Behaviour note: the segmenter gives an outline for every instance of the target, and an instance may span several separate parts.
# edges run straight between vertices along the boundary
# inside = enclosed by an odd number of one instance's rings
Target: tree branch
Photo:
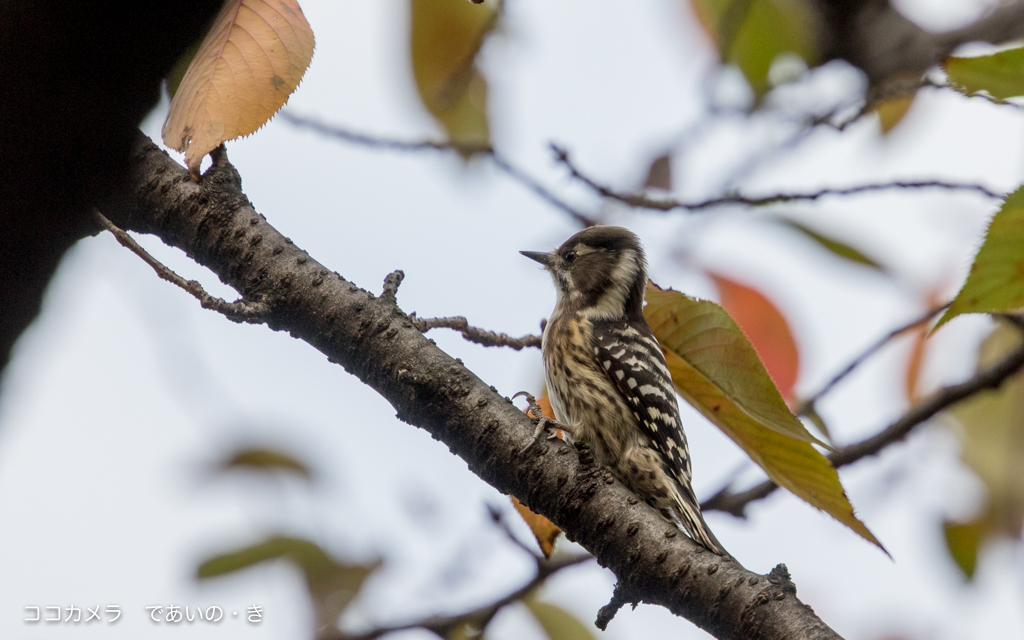
[[[557,160],[568,168],[572,176],[602,196],[615,200],[632,207],[668,212],[677,209],[689,211],[699,211],[727,205],[763,206],[772,204],[805,201],[814,201],[827,196],[839,196],[898,189],[912,189],[933,188],[949,190],[972,191],[991,198],[1002,199],[1006,194],[999,194],[982,185],[950,182],[935,180],[913,181],[898,181],[841,188],[827,188],[807,193],[782,193],[759,197],[754,197],[735,194],[691,202],[687,202],[669,198],[652,198],[639,192],[620,192],[599,183],[582,172],[571,160],[567,151],[559,146],[551,145]]]
[[[492,145],[468,144],[451,141],[408,141],[370,136],[320,122],[312,118],[294,114],[289,111],[282,111],[281,117],[294,125],[310,129],[326,136],[369,147],[399,151],[420,151],[424,150],[453,151],[467,156],[478,155],[489,156],[499,169],[543,200],[568,214],[581,225],[587,227],[597,224],[594,218],[580,211],[562,200],[541,183],[497,152]]]
[[[257,302],[248,302],[241,300],[231,303],[207,293],[200,283],[194,280],[186,280],[160,262],[139,245],[129,234],[115,225],[98,211],[93,210],[94,218],[114,236],[121,245],[130,250],[151,266],[160,278],[172,283],[190,294],[198,300],[203,308],[214,310],[237,322],[263,323],[263,317],[268,310],[264,304]]]
[[[855,0],[843,2],[832,0],[812,0],[821,18],[818,39],[823,62],[841,57],[865,72],[872,87],[898,77],[919,77],[962,44],[978,41],[1000,44],[1024,35],[1024,2],[1007,2],[966,27],[942,33],[928,32],[905,17],[887,0]]]
[[[871,345],[855,358],[813,395],[800,403],[795,412],[798,415],[805,415],[814,410],[815,404],[866,360],[896,337],[924,323],[948,307],[950,302],[943,305],[929,310],[920,316],[901,326],[894,329]]]
[[[210,269],[245,298],[267,304],[266,325],[309,343],[389,400],[401,420],[424,429],[465,460],[474,473],[503,493],[514,495],[535,512],[545,515],[614,573],[624,588],[639,601],[663,606],[720,638],[802,639],[821,640],[839,637],[795,597],[794,590],[746,570],[734,560],[707,553],[644,503],[637,500],[604,469],[585,464],[562,442],[542,443],[525,452],[535,426],[527,416],[462,365],[432,344],[391,300],[368,293],[321,265],[271,227],[253,208],[241,190],[241,179],[222,155],[196,185],[185,170],[145,139],[136,150],[127,192],[104,207],[107,217],[123,228],[156,235]]]
[[[995,366],[977,374],[963,383],[945,387],[934,394],[926,401],[912,408],[899,419],[872,437],[833,452],[828,457],[837,469],[878,453],[886,447],[903,439],[916,427],[956,403],[987,389],[997,389],[1005,380],[1024,369],[1024,342]],[[744,518],[745,507],[752,502],[767,497],[779,487],[770,480],[741,492],[733,493],[726,488],[710,498],[701,505],[702,511],[719,510]],[[1014,317],[1008,317],[1012,321],[1024,332],[1024,321]]]
[[[452,317],[421,319],[413,312],[408,316],[423,333],[434,328],[449,328],[460,332],[466,340],[485,346],[506,346],[518,350],[528,347],[541,348],[541,336],[527,335],[520,338],[513,338],[505,334],[490,331],[471,326],[465,317],[460,316]]]
[[[593,559],[591,555],[581,554],[552,560],[548,560],[534,553],[514,536],[498,510],[492,509],[491,514],[494,521],[514,544],[522,549],[536,561],[536,575],[523,586],[494,602],[457,615],[435,616],[403,624],[376,628],[363,633],[353,634],[342,632],[330,633],[320,636],[317,640],[373,640],[391,633],[420,628],[433,632],[442,638],[452,638],[452,632],[467,626],[481,633],[502,608],[525,598],[538,589],[550,577],[563,569],[580,565]]]

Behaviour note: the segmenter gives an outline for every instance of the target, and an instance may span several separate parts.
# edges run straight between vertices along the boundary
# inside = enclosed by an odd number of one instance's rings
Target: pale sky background
[[[385,560],[349,613],[350,624],[396,623],[438,612],[456,612],[498,598],[529,579],[532,563],[489,523],[486,506],[509,503],[426,433],[396,420],[391,405],[306,344],[265,328],[228,322],[155,274],[105,233],[71,250],[46,297],[43,314],[19,342],[0,396],[0,637],[29,639],[198,638],[296,639],[310,637],[312,622],[298,572],[279,562],[200,584],[193,577],[198,562],[278,532],[309,537],[344,560]],[[571,220],[481,159],[467,168],[451,153],[378,151],[323,138],[278,119],[251,138],[227,145],[249,198],[270,223],[327,266],[374,293],[396,267],[406,271],[398,303],[421,316],[465,315],[476,325],[515,335],[535,332],[555,301],[547,276],[517,251],[549,249],[576,231]],[[941,519],[969,516],[981,489],[957,460],[957,441],[939,426],[928,426],[881,456],[841,471],[857,513],[893,553],[890,559],[826,516],[782,492],[752,507],[746,522],[715,512],[707,520],[741,563],[759,573],[785,561],[805,602],[847,640],[1024,638],[1024,568],[1018,546],[996,543],[983,554],[974,584],[966,587],[943,547]],[[560,142],[594,177],[628,189],[639,183],[650,160],[702,116],[701,87],[714,56],[683,0],[624,2],[509,0],[504,35],[490,40],[480,60],[491,85],[491,122],[497,147],[582,210],[597,211],[601,203],[553,164],[547,143]],[[817,225],[884,260],[898,276],[893,280],[838,260],[749,210],[694,215],[614,212],[608,221],[629,226],[646,242],[654,280],[697,296],[714,297],[713,285],[687,265],[701,264],[759,287],[790,317],[804,359],[797,390],[809,394],[868,344],[921,311],[920,292],[937,287],[953,295],[996,203],[973,195],[918,192],[837,199],[775,209]],[[880,180],[948,177],[1010,191],[1024,178],[1024,113],[931,90],[921,95],[904,123],[885,139],[871,117],[842,133],[821,130],[795,152],[778,155],[740,183],[751,194]],[[406,2],[304,0],[302,6],[318,38],[313,63],[287,109],[362,132],[405,139],[439,138],[439,130],[417,101],[408,65]],[[871,434],[904,412],[903,377],[909,343],[902,340],[869,362],[821,404],[840,445]],[[748,125],[726,117],[674,166],[686,197],[713,194],[745,156],[787,133],[777,124]],[[430,337],[505,395],[541,386],[540,353],[481,348],[439,329]],[[316,468],[318,483],[214,476],[210,467],[241,445],[270,445],[292,452]],[[743,466],[740,450],[698,415],[684,406],[698,496],[708,496]],[[930,353],[926,378],[934,386],[969,376],[986,320],[966,317],[941,330]],[[612,574],[590,563],[552,578],[542,595],[589,625],[612,591]],[[601,638],[704,638],[708,635],[659,607],[621,611]],[[24,606],[112,605],[123,610],[118,623],[26,625]],[[218,627],[194,623],[186,630],[150,623],[145,605],[222,606],[229,614]],[[932,28],[949,28],[972,18],[984,4],[917,0],[899,5]],[[216,295],[234,297],[216,278],[151,237],[140,241],[185,277],[199,279]],[[492,640],[544,637],[524,611],[511,606],[488,629]],[[814,77],[814,100],[850,93],[861,80],[835,65]],[[240,620],[251,603],[264,607],[258,627]],[[167,107],[164,103],[144,124],[155,138]],[[414,631],[394,638],[433,637]]]

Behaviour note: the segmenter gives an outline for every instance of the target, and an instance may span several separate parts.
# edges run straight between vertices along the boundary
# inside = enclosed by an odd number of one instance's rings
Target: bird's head
[[[586,316],[593,321],[602,320],[634,319],[642,316],[642,308],[647,279],[644,253],[637,237],[627,229],[614,226],[594,226],[577,233],[552,252],[521,251],[523,255],[540,263],[550,272],[558,291],[558,305]]]

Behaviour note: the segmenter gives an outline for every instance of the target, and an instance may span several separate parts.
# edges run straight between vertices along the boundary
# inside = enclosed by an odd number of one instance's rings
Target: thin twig
[[[820,389],[810,397],[800,403],[795,411],[796,415],[806,415],[814,409],[814,405],[867,359],[878,351],[896,337],[926,322],[947,308],[951,303],[947,303],[931,309],[907,323],[894,329],[871,345],[855,358],[842,370],[833,377]]]
[[[888,446],[905,438],[913,429],[954,404],[987,389],[997,389],[1004,381],[1024,368],[1024,342],[995,365],[977,374],[963,383],[945,387],[934,394],[926,401],[909,410],[899,419],[875,435],[862,441],[837,450],[828,456],[834,467],[839,468],[876,454]],[[716,510],[728,512],[738,517],[744,517],[745,507],[751,502],[765,498],[779,487],[769,480],[749,489],[735,494],[724,488],[701,505],[703,511]],[[1024,320],[1014,316],[1003,316],[1016,325],[1024,334]]]
[[[181,288],[196,298],[203,308],[214,310],[232,320],[239,322],[261,323],[270,310],[264,302],[253,302],[242,300],[230,302],[208,294],[199,282],[192,280],[186,280],[156,259],[143,248],[126,232],[115,225],[95,208],[93,214],[96,220],[115,237],[120,244],[130,250],[151,266],[159,277]]]
[[[453,151],[467,156],[478,155],[489,156],[501,171],[533,192],[545,201],[569,214],[572,218],[584,226],[593,226],[597,223],[593,217],[583,213],[559,198],[546,187],[495,150],[492,145],[460,143],[455,141],[408,141],[370,136],[320,122],[314,119],[293,114],[285,110],[280,116],[294,125],[311,129],[323,135],[374,148],[402,151],[417,151],[426,150]]]
[[[443,638],[451,637],[451,633],[459,628],[470,627],[478,632],[482,632],[488,624],[501,609],[528,596],[537,589],[552,575],[563,569],[581,564],[594,559],[590,554],[575,555],[554,560],[547,560],[535,553],[516,538],[498,511],[490,507],[492,517],[514,544],[518,546],[535,559],[537,567],[536,575],[525,585],[494,602],[460,614],[445,616],[436,616],[413,622],[385,627],[381,627],[359,634],[348,634],[341,632],[320,636],[319,640],[372,640],[391,633],[414,629],[424,629],[432,632]]]
[[[541,347],[541,336],[529,335],[518,338],[513,338],[505,334],[490,331],[471,326],[465,317],[419,318],[413,312],[410,317],[416,326],[424,333],[432,328],[449,328],[460,332],[466,340],[485,346],[505,346],[518,350],[528,347]]]
[[[997,193],[982,185],[965,183],[957,183],[938,180],[906,181],[895,181],[840,188],[825,188],[814,192],[800,193],[780,193],[767,196],[755,197],[733,194],[699,201],[687,202],[669,198],[652,198],[642,193],[619,192],[599,183],[582,173],[570,159],[567,150],[552,144],[556,159],[567,167],[574,178],[580,181],[602,196],[619,201],[629,206],[666,212],[677,209],[696,211],[727,205],[762,206],[785,202],[814,201],[826,196],[839,196],[898,189],[913,189],[932,188],[975,192],[991,198],[1001,199],[1006,195]]]
[[[488,511],[495,525],[499,527],[508,539],[516,546],[532,557],[539,560],[540,556],[531,549],[527,544],[523,542],[515,535],[500,509],[496,505],[488,504]]]

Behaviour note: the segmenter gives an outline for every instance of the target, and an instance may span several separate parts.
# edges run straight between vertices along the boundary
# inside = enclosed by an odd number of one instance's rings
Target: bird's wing
[[[675,391],[665,359],[656,338],[645,322],[605,321],[594,323],[592,335],[595,356],[605,372],[631,407],[643,432],[651,441],[653,446],[665,459],[667,469],[681,485],[689,487],[691,475],[690,457],[681,423]]]

